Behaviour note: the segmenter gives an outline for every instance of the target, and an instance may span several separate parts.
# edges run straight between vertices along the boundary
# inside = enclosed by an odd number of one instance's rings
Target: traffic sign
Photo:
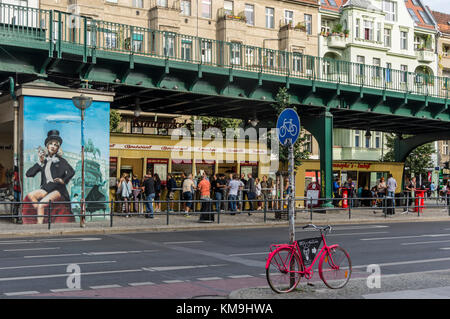
[[[284,109],[278,117],[277,124],[278,139],[282,145],[286,145],[287,141],[290,139],[293,145],[296,141],[300,132],[300,120],[298,115],[296,111],[292,108]]]

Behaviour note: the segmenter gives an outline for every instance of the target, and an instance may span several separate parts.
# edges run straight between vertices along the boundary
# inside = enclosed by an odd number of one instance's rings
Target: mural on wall
[[[23,190],[24,202],[34,202],[23,206],[23,223],[48,223],[49,201],[51,201],[51,222],[74,222],[80,220],[77,215],[80,211],[81,187],[81,119],[80,112],[73,104],[72,99],[62,99],[42,97],[33,97],[25,96],[24,101],[24,120],[23,139],[24,143],[23,166]],[[84,128],[85,148],[85,195],[86,201],[97,201],[97,203],[86,203],[86,221],[109,218],[106,216],[91,216],[109,212],[108,198],[109,154],[109,102],[94,102],[85,112]],[[27,215],[38,215],[38,217],[27,217]]]

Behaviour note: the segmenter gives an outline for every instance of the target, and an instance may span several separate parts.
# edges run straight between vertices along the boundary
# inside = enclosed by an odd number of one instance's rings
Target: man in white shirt
[[[236,174],[234,174],[232,180],[230,180],[228,185],[229,193],[228,199],[230,200],[230,210],[234,213],[237,209],[236,203],[238,196],[238,191],[243,188],[243,184],[238,178]]]
[[[392,198],[393,207],[395,210],[395,192],[397,187],[397,183],[395,179],[392,175],[393,174],[389,174],[389,175],[386,186],[387,186],[387,194],[388,198]]]

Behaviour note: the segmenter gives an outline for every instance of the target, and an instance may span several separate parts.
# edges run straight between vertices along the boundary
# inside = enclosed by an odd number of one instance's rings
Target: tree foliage
[[[110,132],[120,132],[123,130],[118,128],[121,121],[121,116],[119,112],[113,109],[111,109],[110,112]]]
[[[271,105],[276,112],[275,120],[271,123],[269,123],[270,127],[276,127],[276,120],[278,116],[283,110],[287,108],[291,108],[297,111],[296,107],[291,105],[290,100],[290,96],[286,87],[280,87],[276,96],[276,102]],[[297,140],[294,145],[294,167],[296,168],[302,164],[302,160],[309,159],[310,153],[305,147],[307,140],[307,138],[304,130],[301,130],[300,134]],[[279,158],[280,162],[284,163],[288,163],[289,153],[289,147],[280,145]],[[270,141],[270,138],[267,140]]]
[[[433,167],[432,155],[435,151],[432,143],[428,143],[418,147],[412,151],[406,159],[405,164],[405,170],[409,172],[409,174],[414,175],[420,175],[428,173],[428,168]],[[392,134],[386,134],[386,146],[389,150],[384,156],[382,160],[385,161],[395,161],[394,152],[394,146],[396,135]],[[403,135],[403,138],[407,138],[413,135]]]

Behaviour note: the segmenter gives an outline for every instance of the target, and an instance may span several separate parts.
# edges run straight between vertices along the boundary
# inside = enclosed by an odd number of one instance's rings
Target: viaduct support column
[[[318,117],[303,117],[302,123],[306,130],[308,130],[316,139],[319,145],[320,161],[321,187],[322,187],[321,192],[322,198],[327,198],[322,206],[325,207],[332,207],[333,189],[332,190],[333,180],[333,165],[332,167],[333,159],[333,116],[328,109]]]

